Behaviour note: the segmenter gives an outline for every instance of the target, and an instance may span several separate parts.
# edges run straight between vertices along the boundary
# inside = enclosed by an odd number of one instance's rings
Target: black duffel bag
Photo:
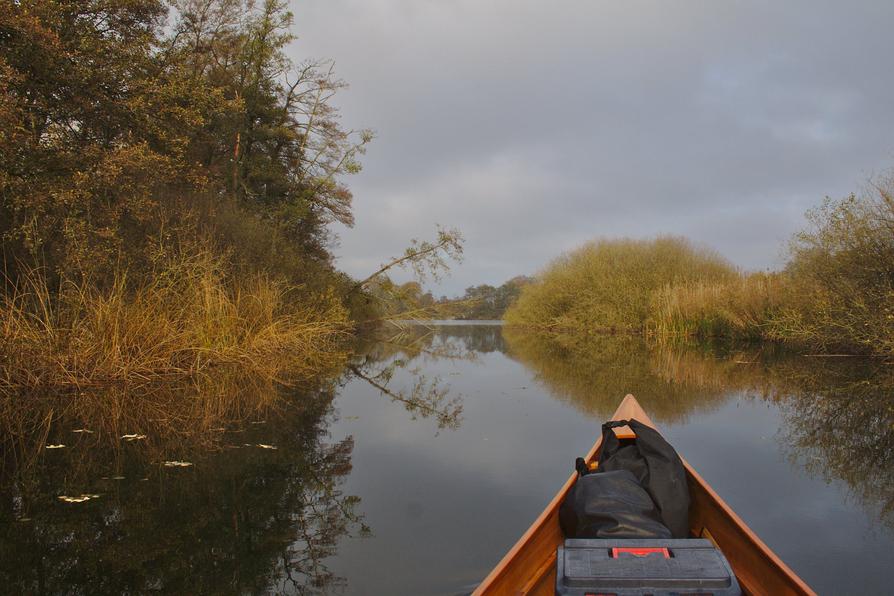
[[[616,470],[608,472],[591,472],[583,471],[560,507],[559,514],[560,524],[566,538],[672,538],[670,530],[662,524],[659,513],[649,494],[639,483],[635,476],[629,470]]]
[[[674,450],[657,431],[635,420],[606,422],[602,427],[603,433],[598,469],[591,472],[579,457],[576,464],[579,477],[560,507],[559,515],[561,527],[567,538],[688,538],[689,493],[682,461]],[[621,442],[612,429],[627,425],[637,438]]]

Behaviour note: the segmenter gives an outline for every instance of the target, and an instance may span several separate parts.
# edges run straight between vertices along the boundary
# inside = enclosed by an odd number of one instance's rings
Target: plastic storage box
[[[679,596],[690,595],[737,596],[742,594],[732,569],[723,554],[706,539],[567,539],[557,554],[556,594],[562,596]]]

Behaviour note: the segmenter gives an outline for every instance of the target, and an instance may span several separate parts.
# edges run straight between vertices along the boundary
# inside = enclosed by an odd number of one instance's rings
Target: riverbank
[[[353,224],[352,196],[343,179],[360,170],[359,158],[374,135],[369,131],[342,129],[332,98],[344,85],[327,61],[291,61],[286,51],[293,39],[291,14],[283,2],[169,3],[154,0],[121,3],[12,2],[0,18],[0,256],[0,388],[21,389],[73,388],[190,379],[227,366],[270,380],[311,376],[345,356],[339,342],[353,328],[347,311],[364,296],[348,296],[353,281],[333,266],[331,223]]]

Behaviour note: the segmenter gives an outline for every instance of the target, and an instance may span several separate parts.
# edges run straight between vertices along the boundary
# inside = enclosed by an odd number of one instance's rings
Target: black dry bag
[[[566,538],[606,539],[611,538],[671,538],[671,532],[661,523],[659,513],[650,496],[629,470],[619,470],[604,472],[591,472],[578,465],[579,477],[561,505],[559,511],[559,522]]]
[[[688,538],[688,520],[689,498],[688,487],[682,462],[674,450],[657,431],[635,420],[606,422],[602,427],[603,435],[598,470],[590,470],[582,458],[577,458],[576,465],[579,477],[559,508],[559,521],[566,538]],[[612,429],[627,425],[635,435],[634,439],[619,440]]]
[[[613,421],[602,424],[603,434],[598,470],[603,473],[619,470],[626,470],[632,473],[651,497],[660,515],[660,519],[669,530],[674,538],[686,538],[689,534],[688,512],[690,502],[685,470],[678,454],[656,430],[632,418],[628,421]],[[612,429],[626,425],[637,435],[635,439],[619,440]]]

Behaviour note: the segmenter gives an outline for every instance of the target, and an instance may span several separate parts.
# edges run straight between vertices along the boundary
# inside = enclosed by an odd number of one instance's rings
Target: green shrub
[[[736,278],[737,272],[731,264],[712,251],[694,246],[683,238],[661,237],[653,240],[602,240],[590,243],[556,260],[539,275],[535,282],[525,287],[516,303],[505,314],[506,323],[544,329],[588,332],[599,331],[641,331],[648,318],[653,293],[662,287],[699,281],[724,281]]]
[[[894,193],[894,183],[889,180],[874,185],[873,191],[858,195],[852,195],[840,201],[827,200],[821,207],[808,213],[809,227],[794,237],[791,247],[791,259],[786,269],[797,290],[791,293],[791,301],[775,321],[774,333],[781,338],[791,338],[819,349],[894,355]]]

